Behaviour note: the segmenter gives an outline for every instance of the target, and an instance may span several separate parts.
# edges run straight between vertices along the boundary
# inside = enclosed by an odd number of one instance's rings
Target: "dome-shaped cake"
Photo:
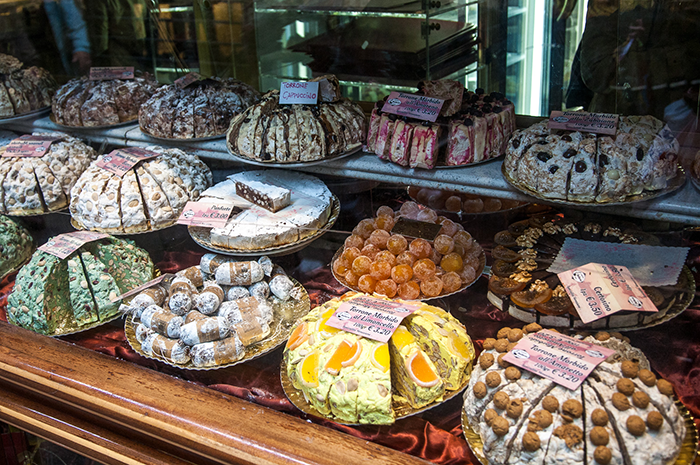
[[[392,424],[395,418],[393,402],[406,403],[409,409],[418,409],[442,400],[449,391],[459,390],[468,382],[475,353],[470,339],[464,326],[446,311],[423,303],[410,302],[420,308],[403,320],[388,342],[383,343],[328,326],[327,322],[341,304],[367,295],[349,292],[314,309],[299,321],[290,336],[283,355],[284,368],[294,388],[301,391],[309,404],[320,413],[341,422],[371,424]]]
[[[37,67],[23,68],[23,64],[12,56],[0,54],[0,118],[16,116],[36,110],[48,107],[51,103],[51,99],[58,87],[55,81],[49,72],[42,68]]]
[[[189,85],[183,88],[173,84],[161,87],[148,101],[143,104],[139,112],[139,124],[142,131],[150,135],[163,138],[185,139],[211,137],[224,134],[228,128],[232,118],[243,111],[259,99],[259,93],[249,85],[232,78],[224,79],[213,77]]]
[[[314,161],[341,154],[361,146],[364,141],[366,130],[366,119],[360,106],[343,97],[335,101],[322,101],[315,105],[305,105],[301,104],[279,105],[279,91],[275,90],[264,95],[260,101],[233,119],[227,134],[227,144],[229,151],[234,154],[260,162],[283,163],[292,163]]]
[[[137,247],[131,241],[111,237],[84,244],[80,249],[63,260],[51,254],[38,250],[32,257],[31,261],[21,269],[17,276],[13,290],[8,299],[7,315],[10,323],[44,334],[51,335],[77,331],[110,319],[118,314],[120,301],[111,301],[118,296],[153,279],[153,264],[147,252]]]
[[[33,239],[29,232],[23,227],[8,217],[0,214],[0,280],[15,270],[31,256],[33,247]]]
[[[158,86],[157,82],[148,72],[140,76],[137,75],[134,79],[90,80],[86,77],[72,79],[58,90],[52,99],[52,111],[56,123],[68,126],[108,126],[131,121],[137,119],[140,106],[154,94]]]
[[[187,202],[191,200],[197,200],[202,192],[212,185],[212,174],[208,167],[196,156],[174,148],[168,149],[151,145],[145,149],[161,154],[155,158],[149,159],[138,164],[121,177],[98,166],[98,162],[102,156],[92,163],[75,184],[70,194],[70,211],[74,225],[80,229],[87,229],[110,233],[133,233],[161,229],[175,223]]]
[[[97,155],[94,149],[79,140],[62,133],[42,133],[37,132],[33,134],[59,138],[59,140],[51,144],[48,151],[41,157],[0,157],[0,213],[15,215],[31,215],[60,210],[68,206],[71,189],[80,175]],[[0,147],[0,153],[5,152],[5,147]]]
[[[570,390],[542,377],[508,364],[501,358],[525,333],[538,331],[542,328],[534,323],[522,329],[501,328],[496,339],[486,339],[465,395],[464,412],[470,426],[482,438],[484,454],[490,463],[506,464],[533,463],[556,463],[600,465],[617,464],[673,464],[679,453],[686,429],[683,418],[675,404],[672,385],[665,380],[659,379],[649,370],[648,362],[638,349],[607,333],[587,337],[586,341],[613,349],[617,352],[595,368],[577,390]]]

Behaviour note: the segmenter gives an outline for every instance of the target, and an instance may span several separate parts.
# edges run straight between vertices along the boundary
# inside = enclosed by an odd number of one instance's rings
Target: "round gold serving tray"
[[[333,194],[332,199],[331,213],[328,220],[324,226],[316,231],[300,240],[290,244],[259,249],[243,249],[227,248],[211,244],[210,235],[211,228],[200,227],[196,226],[188,226],[188,231],[193,240],[199,245],[207,250],[217,253],[234,256],[255,257],[262,255],[277,256],[290,254],[301,250],[330,230],[338,218],[340,213],[340,203],[337,197]]]
[[[334,155],[322,159],[305,162],[292,162],[286,163],[275,161],[266,162],[249,158],[233,152],[229,151],[232,157],[239,161],[249,164],[266,167],[289,168],[299,168],[323,164],[330,161],[344,158],[357,153],[363,149],[361,145],[353,149]]]
[[[660,313],[659,317],[641,325],[600,327],[578,326],[572,329],[583,331],[598,331],[602,330],[619,332],[645,329],[665,323],[676,317],[686,309],[694,299],[696,287],[694,277],[690,269],[684,265],[679,276],[679,283],[687,284],[687,287],[680,286],[675,292],[673,297],[665,307],[659,309]],[[502,300],[489,290],[487,296],[490,302],[500,310],[503,310]],[[523,320],[516,315],[509,313],[513,317],[530,324],[531,321]],[[547,326],[558,327],[547,322]],[[596,325],[596,322],[592,322],[591,325]],[[511,301],[510,305],[514,306]],[[614,318],[614,314],[610,316]]]
[[[337,419],[331,415],[325,415],[320,413],[310,404],[306,400],[302,391],[295,389],[287,374],[286,366],[283,359],[281,364],[280,373],[281,383],[285,394],[292,404],[304,413],[322,418],[328,419],[346,425],[360,425],[352,423],[346,423]],[[456,390],[450,391],[446,391],[443,399],[418,409],[411,407],[407,400],[395,393],[392,396],[392,408],[394,412],[396,420],[419,414],[438,406],[447,401],[461,394],[469,383],[469,377],[466,377],[462,385]]]
[[[675,465],[692,465],[698,450],[698,433],[692,416],[685,405],[676,399],[676,405],[684,419],[686,430],[686,435],[683,441],[679,455],[675,462]],[[473,453],[482,465],[490,465],[483,451],[483,443],[481,437],[472,427],[469,422],[463,408],[461,414],[461,421],[464,436]]]
[[[157,136],[153,135],[146,131],[143,127],[139,126],[140,131],[145,135],[157,141],[168,142],[197,142],[215,140],[224,138],[226,136],[226,132],[216,135],[204,137],[192,138],[169,138]]]
[[[138,117],[134,117],[133,119],[126,121],[121,122],[111,125],[87,126],[72,126],[59,123],[55,120],[55,116],[51,113],[50,118],[51,122],[57,126],[66,130],[74,130],[85,131],[107,129],[129,126],[138,123]]]
[[[34,213],[17,212],[11,213],[1,213],[7,216],[18,217],[29,217],[49,215],[49,214],[65,212],[69,206],[67,205],[63,207],[56,210],[38,212]]]
[[[470,282],[465,284],[457,290],[450,293],[443,293],[434,297],[422,297],[416,301],[425,301],[442,298],[459,293],[466,289],[476,282],[481,276],[483,274],[486,262],[485,253],[482,249],[479,259],[479,265],[476,270],[475,278]],[[357,292],[363,292],[356,286],[352,286],[348,284],[344,277],[337,274],[334,270],[332,265],[341,255],[344,249],[341,246],[335,253],[331,262],[331,271],[336,280],[346,287]]]
[[[539,193],[528,188],[510,177],[505,170],[505,164],[502,164],[501,170],[504,177],[509,184],[520,192],[533,197],[541,201],[562,205],[575,206],[617,206],[646,201],[657,198],[675,191],[681,188],[686,183],[686,175],[684,170],[679,164],[676,176],[669,181],[666,188],[654,191],[646,191],[640,194],[628,196],[624,201],[594,202],[580,202],[548,198],[543,196]]]
[[[196,367],[190,361],[186,364],[176,364],[165,358],[154,354],[148,355],[142,351],[140,342],[136,339],[135,329],[139,322],[132,314],[125,319],[125,334],[128,342],[132,349],[144,357],[162,362],[173,367],[189,370],[214,370],[233,366],[259,357],[277,348],[286,341],[296,321],[308,313],[310,309],[310,299],[304,287],[296,280],[290,277],[294,283],[297,294],[302,296],[300,300],[290,300],[282,302],[275,298],[269,299],[273,309],[273,320],[270,325],[271,331],[270,335],[265,339],[246,347],[246,351],[243,358],[234,362],[210,367]]]
[[[126,236],[149,233],[163,230],[171,227],[177,225],[176,221],[173,221],[155,228],[148,229],[130,232],[124,232],[101,229],[102,228],[92,228],[88,229],[80,226],[80,224],[73,218],[71,218],[70,222],[73,227],[77,230],[86,230],[104,233],[109,234],[115,236]]]
[[[8,123],[22,121],[26,119],[29,119],[47,114],[51,111],[51,107],[47,106],[42,108],[25,113],[18,115],[11,116],[7,117],[0,117],[0,125],[4,123]]]

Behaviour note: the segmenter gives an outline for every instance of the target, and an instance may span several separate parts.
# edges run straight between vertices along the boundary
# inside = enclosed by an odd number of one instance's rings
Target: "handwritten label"
[[[134,79],[134,67],[90,67],[89,80],[101,80],[124,79]]]
[[[620,311],[659,312],[627,268],[623,266],[591,263],[590,264],[557,274],[561,282],[572,301],[582,321],[588,323],[603,318]]]
[[[129,148],[116,149],[104,156],[96,162],[97,166],[113,173],[121,177],[141,161],[159,156],[158,153],[139,148],[133,147]]]
[[[391,92],[382,108],[382,112],[433,122],[435,122],[439,114],[444,103],[443,99],[414,94],[398,92]]]
[[[223,202],[199,201],[196,202],[190,201],[186,205],[179,218],[176,223],[191,226],[198,226],[215,228],[224,227],[234,207],[233,203]]]
[[[549,129],[559,129],[609,135],[616,135],[619,115],[615,114],[580,112],[573,112],[551,111],[548,125]]]
[[[61,259],[65,259],[81,247],[86,243],[105,238],[110,236],[107,234],[88,231],[79,231],[68,233],[53,237],[48,241],[37,249],[55,256]]]
[[[319,82],[301,82],[285,81],[281,83],[279,104],[317,104],[319,91]]]
[[[614,350],[576,339],[548,330],[542,330],[533,334],[529,334],[520,340],[515,347],[504,356],[504,360],[550,380],[569,389],[576,390],[593,370],[609,356],[614,353]]]
[[[404,318],[417,310],[419,306],[410,304],[379,299],[368,296],[361,296],[341,304],[328,321],[327,325],[381,342],[387,342]]]
[[[400,217],[393,227],[390,233],[416,238],[421,238],[432,242],[437,236],[442,228],[442,225],[414,220],[404,217]]]
[[[198,82],[205,80],[206,78],[198,73],[194,72],[190,72],[184,76],[174,81],[174,84],[181,89],[183,89],[192,84]]]
[[[171,273],[166,273],[144,284],[133,289],[114,298],[110,299],[112,302],[116,302],[138,294],[143,291],[160,283],[167,279],[169,279],[175,275]]]
[[[47,151],[52,143],[60,139],[60,137],[54,137],[46,135],[23,135],[18,138],[11,141],[9,144],[2,148],[4,150],[2,154],[3,157],[42,157]]]

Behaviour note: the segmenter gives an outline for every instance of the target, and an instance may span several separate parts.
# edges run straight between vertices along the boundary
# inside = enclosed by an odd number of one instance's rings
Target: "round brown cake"
[[[224,134],[229,126],[231,119],[259,100],[259,93],[249,85],[232,78],[224,79],[213,77],[189,85],[183,88],[173,84],[161,87],[142,107],[139,113],[139,124],[142,131],[150,135],[163,138],[185,139],[210,137]]]
[[[9,55],[0,54],[0,118],[12,117],[48,107],[51,103],[51,99],[58,87],[53,77],[45,69],[36,67],[23,68],[23,63]]]
[[[88,127],[113,125],[134,120],[138,117],[139,107],[155,93],[158,84],[150,74],[145,73],[130,80],[90,80],[86,77],[72,79],[58,90],[52,99],[52,111],[56,123],[68,126],[84,126]]]
[[[322,101],[315,105],[296,104],[286,105],[279,105],[279,91],[275,90],[264,95],[259,103],[250,107],[232,120],[227,136],[227,144],[229,151],[237,155],[257,161],[275,163],[290,163],[314,161],[341,154],[361,146],[364,140],[366,131],[366,120],[361,107],[347,99],[341,98],[334,101]]]
[[[0,212],[12,215],[31,215],[60,210],[68,206],[70,191],[78,178],[96,156],[95,150],[81,141],[62,133],[55,132],[45,133],[35,132],[34,135],[44,135],[61,138],[50,146],[48,151],[42,157],[0,157]],[[4,152],[5,147],[0,147],[0,153]]]

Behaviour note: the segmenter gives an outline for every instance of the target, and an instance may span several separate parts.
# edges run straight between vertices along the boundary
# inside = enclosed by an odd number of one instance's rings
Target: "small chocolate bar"
[[[244,182],[236,181],[236,194],[241,197],[274,213],[291,204],[291,191],[287,189],[263,182],[252,180],[247,180]]]
[[[324,75],[310,80],[310,82],[319,81],[319,102],[335,102],[341,100],[341,91],[339,82],[336,76],[332,75]]]

